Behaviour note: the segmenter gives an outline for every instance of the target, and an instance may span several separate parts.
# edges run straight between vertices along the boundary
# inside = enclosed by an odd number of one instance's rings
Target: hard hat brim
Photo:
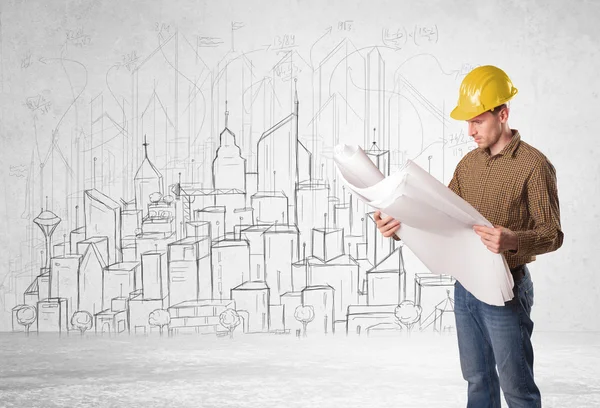
[[[469,120],[484,112],[467,112],[463,110],[458,106],[456,106],[452,111],[450,114],[451,118],[462,121],[467,120]]]

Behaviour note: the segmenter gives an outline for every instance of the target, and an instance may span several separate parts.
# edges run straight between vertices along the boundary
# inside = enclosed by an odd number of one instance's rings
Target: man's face
[[[497,143],[502,133],[502,124],[505,113],[504,110],[495,114],[487,111],[467,121],[468,123],[468,134],[473,137],[479,148],[484,149],[489,148]]]

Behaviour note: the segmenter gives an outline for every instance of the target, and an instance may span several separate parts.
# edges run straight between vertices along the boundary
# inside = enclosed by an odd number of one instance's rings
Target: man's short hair
[[[499,105],[489,111],[493,114],[496,115],[504,108],[509,108],[508,103],[506,103]]]

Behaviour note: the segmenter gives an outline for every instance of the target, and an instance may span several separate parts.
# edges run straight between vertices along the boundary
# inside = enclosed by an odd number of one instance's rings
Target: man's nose
[[[476,135],[476,131],[474,126],[470,121],[468,124],[468,134],[473,137]]]

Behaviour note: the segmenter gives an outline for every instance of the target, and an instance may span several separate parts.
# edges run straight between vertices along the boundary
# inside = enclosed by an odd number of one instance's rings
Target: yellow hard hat
[[[458,104],[453,110],[450,115],[453,119],[460,120],[469,120],[485,112],[505,103],[517,94],[518,90],[504,71],[492,65],[479,66],[475,68],[466,75],[461,84],[459,92]]]

